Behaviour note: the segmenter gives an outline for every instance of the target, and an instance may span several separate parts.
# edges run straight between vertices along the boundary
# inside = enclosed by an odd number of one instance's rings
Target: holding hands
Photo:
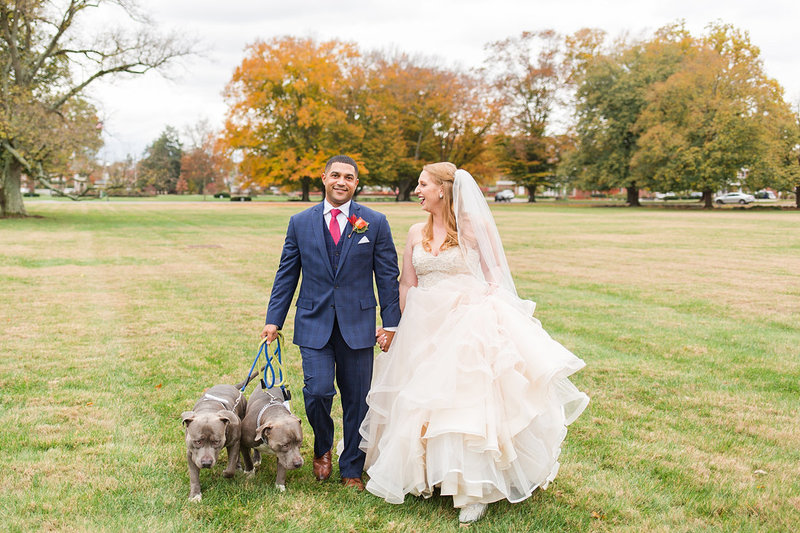
[[[388,331],[383,328],[378,328],[376,331],[376,341],[379,346],[383,352],[387,352],[390,346],[394,336],[395,332],[393,331]]]

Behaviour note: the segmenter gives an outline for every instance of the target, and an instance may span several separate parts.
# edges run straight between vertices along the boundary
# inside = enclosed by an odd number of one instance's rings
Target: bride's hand
[[[379,346],[383,352],[387,352],[390,346],[394,336],[395,332],[391,331],[387,331],[383,328],[379,328],[376,332],[376,341]]]

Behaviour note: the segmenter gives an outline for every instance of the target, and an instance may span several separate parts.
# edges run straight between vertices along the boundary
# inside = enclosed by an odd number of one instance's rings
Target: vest
[[[340,237],[338,244],[334,244],[329,228],[325,223],[324,217],[322,218],[323,230],[327,253],[333,270],[335,275],[337,270],[340,257],[344,242],[347,237],[346,233],[348,224],[345,225],[345,229]]]

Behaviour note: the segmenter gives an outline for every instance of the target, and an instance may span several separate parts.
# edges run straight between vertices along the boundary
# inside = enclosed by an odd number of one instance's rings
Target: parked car
[[[775,194],[771,191],[766,190],[762,190],[757,192],[754,194],[755,199],[760,200],[776,200],[777,198]]]
[[[230,193],[223,191],[221,192],[219,192],[213,195],[215,199],[216,198],[221,198],[219,199],[226,198],[230,198]]]
[[[496,193],[495,198],[495,202],[509,202],[516,196],[512,190],[503,190]]]
[[[718,196],[715,200],[715,202],[720,205],[725,204],[732,204],[737,203],[742,205],[751,203],[755,201],[755,196],[741,192],[731,192]]]
[[[676,193],[672,192],[668,192],[664,193],[656,192],[655,194],[655,198],[661,200],[665,201],[670,200],[675,200],[679,199],[678,195]]]
[[[234,195],[230,196],[230,201],[234,201],[243,202],[252,201],[252,197],[243,195]]]

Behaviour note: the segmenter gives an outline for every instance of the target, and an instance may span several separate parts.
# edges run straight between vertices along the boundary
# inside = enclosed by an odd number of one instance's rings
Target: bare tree
[[[46,186],[48,165],[62,153],[79,149],[74,143],[91,128],[98,129],[99,121],[81,97],[85,89],[97,79],[119,74],[142,74],[153,69],[160,69],[173,60],[191,53],[192,44],[184,41],[174,34],[160,34],[153,31],[149,20],[131,0],[67,0],[63,1],[25,0],[12,0],[0,2],[0,216],[26,216],[20,187],[22,172]],[[107,28],[90,35],[80,31],[77,23],[86,12],[106,6],[122,9],[133,23],[130,29]]]

